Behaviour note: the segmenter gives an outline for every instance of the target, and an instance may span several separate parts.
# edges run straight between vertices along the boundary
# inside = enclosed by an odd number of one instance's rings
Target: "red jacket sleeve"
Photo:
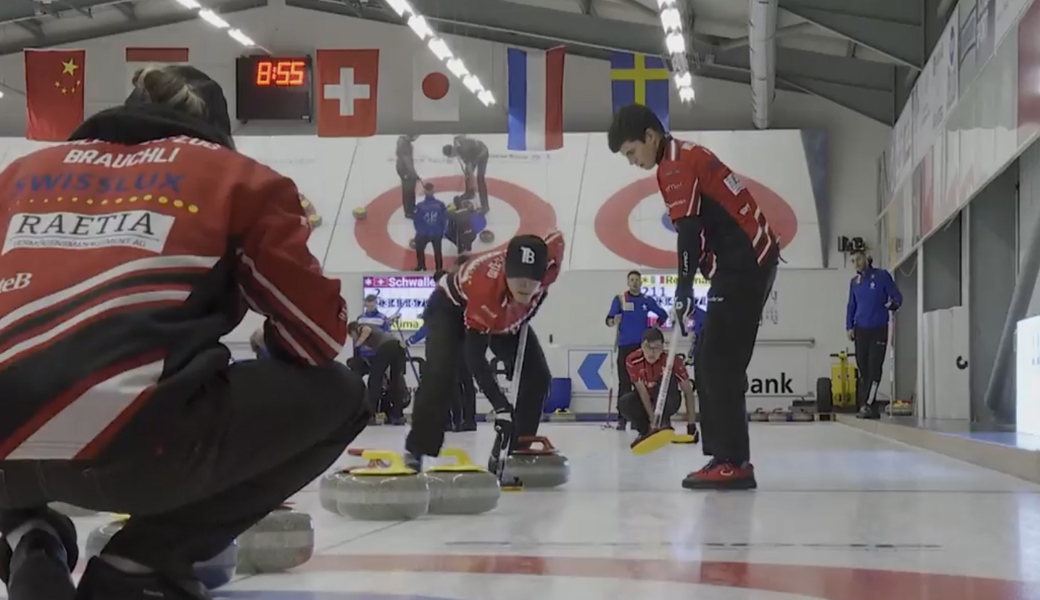
[[[560,273],[564,257],[565,245],[563,236],[560,231],[556,230],[544,237],[548,250],[548,261],[546,273],[542,282],[542,287],[547,288],[556,281]]]
[[[642,380],[642,374],[640,366],[642,362],[642,358],[639,358],[638,361],[634,360],[636,354],[634,353],[628,357],[625,362],[625,368],[631,382],[634,383]]]
[[[346,304],[341,295],[339,281],[324,276],[319,261],[308,251],[307,242],[311,229],[300,202],[298,191],[293,181],[257,164],[257,177],[240,191],[232,210],[233,229],[239,238],[237,252],[239,263],[237,279],[243,296],[252,310],[268,317],[264,326],[266,343],[274,356],[302,364],[323,365],[331,363],[342,351],[346,338]]]
[[[682,383],[688,381],[689,377],[688,371],[680,358],[676,356],[673,362],[673,375],[676,379],[677,383]]]

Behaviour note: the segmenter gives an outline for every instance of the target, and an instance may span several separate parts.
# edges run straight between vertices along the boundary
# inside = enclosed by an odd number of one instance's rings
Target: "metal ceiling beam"
[[[594,0],[578,0],[578,4],[580,8],[582,14],[595,16],[594,4]]]
[[[135,7],[132,1],[133,0],[113,5],[113,7],[117,10],[127,19],[132,21],[136,21],[138,17],[137,16]]]
[[[0,55],[17,53],[29,48],[49,47],[74,43],[86,40],[115,35],[156,27],[191,21],[198,18],[195,12],[177,9],[171,5],[175,9],[168,14],[94,26],[88,26],[72,32],[47,35],[42,42],[34,42],[21,41],[0,43]],[[210,4],[211,8],[220,15],[264,7],[268,5],[268,0],[227,0],[219,4]],[[104,4],[115,4],[110,1]],[[1,5],[5,0],[0,0]],[[21,19],[15,22],[20,23]]]
[[[781,9],[815,24],[824,29],[876,51],[906,66],[920,70],[926,60],[924,44],[923,0],[778,0]]]
[[[41,23],[38,19],[29,19],[25,20],[17,21],[14,24],[27,31],[38,41],[43,41],[46,37],[46,36]]]
[[[60,0],[49,5],[41,5],[31,1],[0,0],[0,23],[10,22],[33,19],[41,15],[41,8],[43,9],[42,14],[53,15],[59,15],[64,12],[72,11],[89,17],[91,9],[108,4],[112,4],[113,0]]]
[[[659,19],[659,14],[657,10],[644,4],[638,0],[620,0],[621,4],[625,5],[655,19]]]
[[[664,53],[660,26],[619,21],[497,0],[412,0],[412,4],[431,22],[450,24],[452,34],[499,43],[545,49],[563,44],[569,54],[607,60],[612,50],[657,55]],[[778,89],[801,91],[822,97],[891,126],[895,119],[895,65],[778,47],[776,51],[776,84]],[[692,61],[694,76],[749,83],[749,51],[739,48],[723,51],[719,47],[696,40],[692,44],[696,60]],[[324,0],[285,0],[287,6],[354,17],[345,4]],[[403,26],[399,17],[380,2],[370,2],[357,10],[361,18]]]

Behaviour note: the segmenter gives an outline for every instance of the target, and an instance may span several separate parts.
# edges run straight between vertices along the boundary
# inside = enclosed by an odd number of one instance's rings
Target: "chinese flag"
[[[85,73],[85,50],[24,50],[26,90],[27,122],[26,139],[48,141],[64,141],[84,119],[84,98],[83,85]]]
[[[365,137],[374,135],[376,131],[378,77],[379,73],[379,49],[360,50],[316,50],[317,131],[318,137]]]

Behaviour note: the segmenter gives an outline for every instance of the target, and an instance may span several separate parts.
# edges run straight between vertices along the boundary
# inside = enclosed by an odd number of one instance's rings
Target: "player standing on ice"
[[[452,143],[443,147],[443,154],[449,158],[457,158],[463,170],[465,192],[454,200],[456,207],[460,207],[462,202],[472,199],[474,195],[478,195],[480,204],[479,213],[485,216],[489,211],[489,205],[487,185],[485,179],[486,171],[489,158],[489,149],[484,142],[461,135],[456,135]],[[476,190],[473,189],[473,181],[474,177],[476,181]]]
[[[512,450],[518,437],[537,434],[544,404],[550,389],[551,375],[545,356],[534,331],[529,329],[520,377],[516,407],[512,406],[497,381],[486,355],[488,350],[508,365],[515,364],[521,326],[531,320],[546,297],[548,288],[558,277],[564,248],[562,234],[557,231],[543,238],[531,235],[520,235],[513,238],[506,249],[477,256],[441,278],[426,307],[423,317],[428,331],[425,372],[417,394],[411,429],[406,441],[407,461],[413,468],[421,467],[422,456],[438,456],[444,441],[445,419],[456,383],[457,360],[466,361],[479,387],[495,410],[495,428],[509,443],[508,448]]]
[[[750,453],[744,382],[745,373],[753,353],[762,311],[775,279],[779,255],[779,243],[757,203],[735,174],[705,147],[671,138],[650,108],[635,104],[621,108],[614,116],[607,138],[611,152],[623,154],[631,164],[649,170],[656,168],[659,188],[678,235],[678,279],[675,306],[678,322],[685,334],[687,319],[694,310],[693,281],[703,253],[712,252],[716,263],[708,298],[709,304],[695,363],[695,376],[700,393],[704,451],[713,458],[700,470],[689,474],[682,483],[685,489],[754,489],[756,484]]]

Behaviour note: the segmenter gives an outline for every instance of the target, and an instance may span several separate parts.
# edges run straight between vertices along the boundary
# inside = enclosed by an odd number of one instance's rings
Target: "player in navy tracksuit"
[[[660,324],[668,319],[668,313],[662,309],[653,297],[643,295],[641,286],[642,276],[638,271],[630,271],[627,276],[627,290],[613,298],[606,320],[607,327],[617,327],[616,338],[617,351],[616,358],[616,371],[618,378],[617,398],[633,391],[633,386],[626,367],[626,360],[631,353],[640,349],[643,333],[649,326],[648,315],[653,312],[657,317]],[[625,430],[628,421],[619,412],[617,430]]]
[[[852,253],[853,263],[858,273],[850,282],[846,319],[847,336],[855,343],[856,362],[859,370],[857,385],[857,403],[862,418],[876,419],[880,417],[878,408],[874,403],[881,378],[888,340],[889,313],[897,310],[902,302],[902,297],[889,272],[874,267],[872,261],[863,250]]]
[[[386,332],[390,331],[391,320],[378,310],[377,304],[378,300],[377,295],[371,294],[364,298],[364,311],[356,320],[357,324],[380,329]],[[362,376],[368,375],[371,359],[374,354],[373,351],[362,346],[354,346],[354,356],[347,360],[347,366],[356,373]]]
[[[415,248],[417,263],[416,271],[426,271],[425,249],[428,244],[432,244],[433,248],[435,267],[435,273],[442,273],[444,267],[443,263],[442,246],[447,226],[448,216],[446,205],[433,197],[434,187],[431,183],[424,184],[425,198],[414,207],[413,222],[415,230]]]

